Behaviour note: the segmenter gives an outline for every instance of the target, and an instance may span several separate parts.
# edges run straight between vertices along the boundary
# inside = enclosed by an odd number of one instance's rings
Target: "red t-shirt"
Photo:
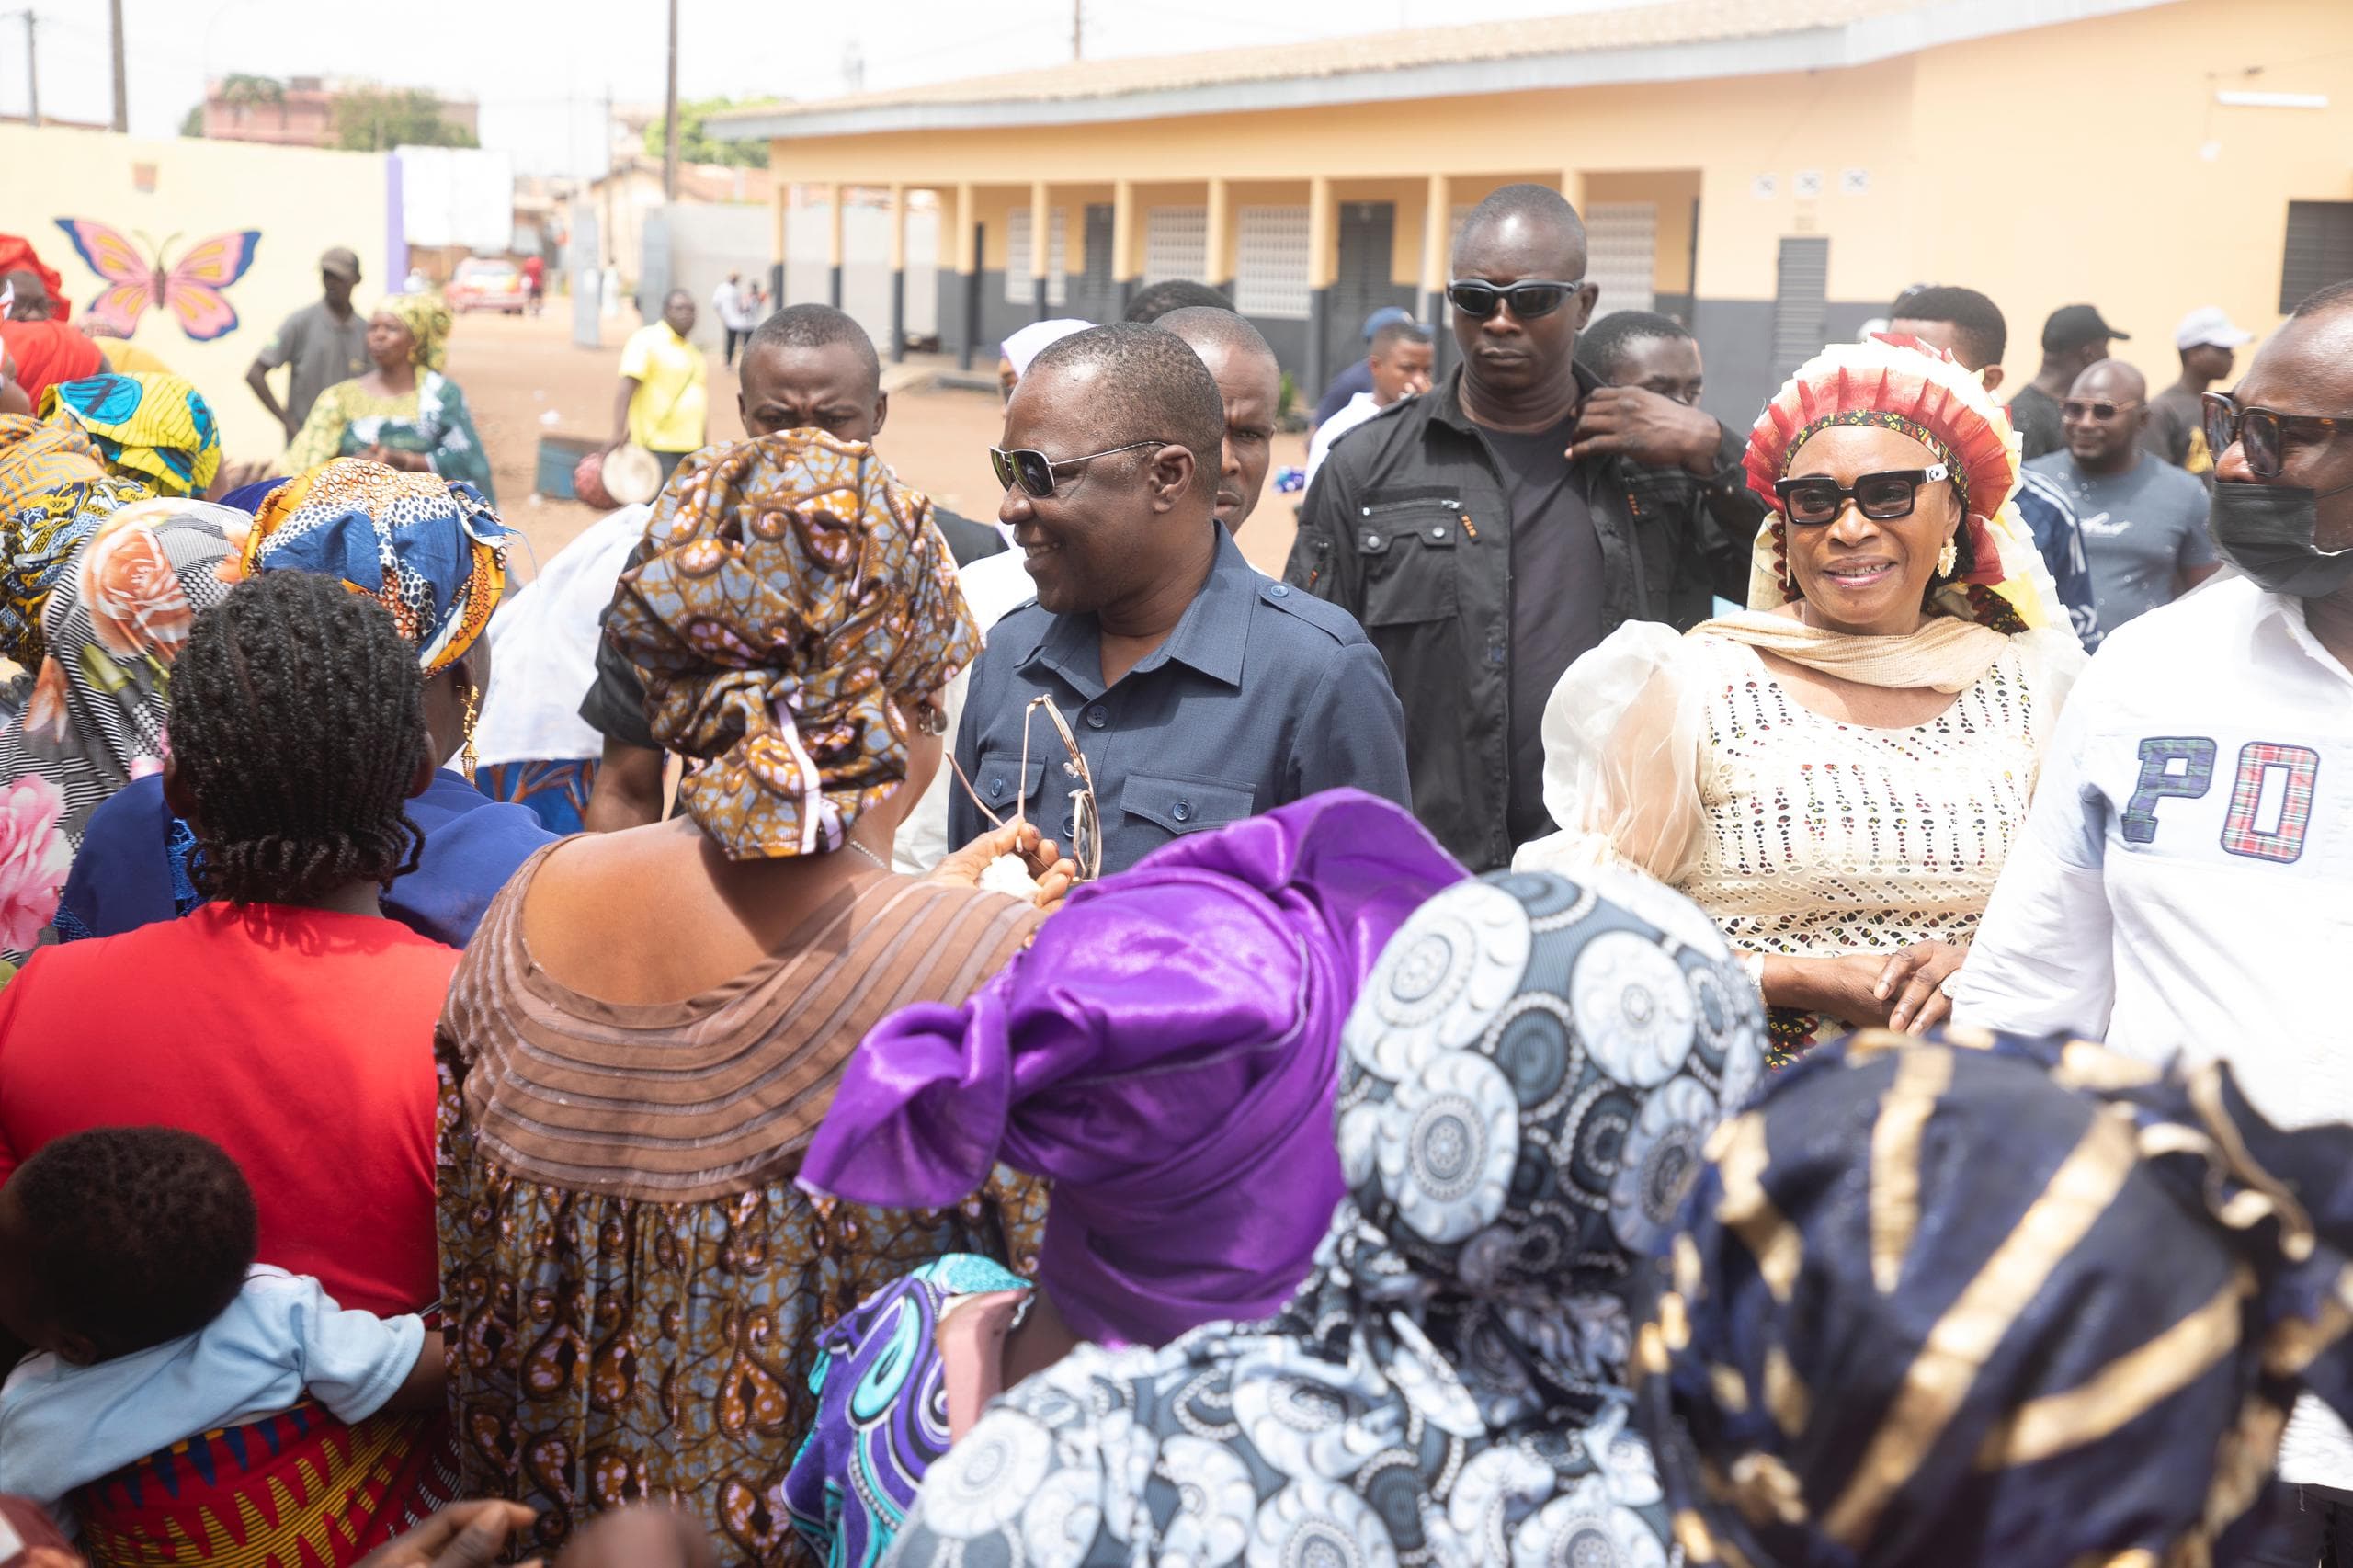
[[[343,1307],[386,1314],[417,1311],[437,1300],[434,1028],[460,954],[390,920],[283,906],[208,906],[119,936],[40,949],[0,994],[0,1183],[49,1140],[99,1126],[168,1125],[210,1137],[238,1161],[256,1195],[260,1261],[316,1278]]]

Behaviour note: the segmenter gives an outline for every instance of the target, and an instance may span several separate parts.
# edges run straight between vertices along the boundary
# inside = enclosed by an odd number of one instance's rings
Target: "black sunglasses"
[[[1097,452],[1064,460],[1051,460],[1037,449],[1005,450],[992,446],[989,450],[994,471],[1002,486],[1009,491],[1017,485],[1036,499],[1049,499],[1056,493],[1058,471],[1072,469],[1107,456],[1135,449],[1176,444],[1156,438],[1131,442]]]
[[[1917,491],[1922,485],[1949,478],[1949,469],[1942,463],[1921,469],[1880,472],[1858,476],[1851,486],[1841,485],[1835,477],[1825,475],[1783,478],[1774,487],[1789,522],[1818,526],[1835,521],[1850,498],[1866,519],[1890,520],[1909,516],[1915,511]]]
[[[2114,419],[2124,410],[2141,406],[2140,399],[2121,402],[2080,400],[2063,401],[2061,406],[2063,418],[2079,420],[2089,418],[2104,423]]]
[[[2353,431],[2353,416],[2293,415],[2256,406],[2240,409],[2228,395],[2211,392],[2201,394],[2202,424],[2210,453],[2217,463],[2231,445],[2238,444],[2250,471],[2258,480],[2276,480],[2283,470],[2286,438],[2292,437],[2323,444],[2342,432]]]
[[[1485,319],[1495,314],[1499,306],[1507,301],[1515,318],[1524,321],[1552,313],[1585,285],[1583,279],[1574,281],[1526,280],[1506,285],[1497,285],[1480,279],[1459,279],[1449,282],[1446,294],[1455,309],[1473,318]]]

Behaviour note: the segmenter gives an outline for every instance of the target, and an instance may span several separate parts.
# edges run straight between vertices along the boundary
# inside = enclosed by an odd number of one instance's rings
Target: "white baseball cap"
[[[2177,351],[2203,346],[2234,348],[2252,341],[2255,335],[2233,324],[2222,309],[2216,305],[2193,310],[2182,318],[2177,328],[2176,342]]]

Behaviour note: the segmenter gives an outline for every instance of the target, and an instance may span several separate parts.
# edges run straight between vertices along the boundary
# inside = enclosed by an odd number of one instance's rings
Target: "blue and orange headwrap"
[[[892,699],[929,697],[977,655],[981,644],[926,496],[904,487],[868,446],[804,429],[710,449],[687,460],[665,488],[646,529],[651,553],[619,580],[605,631],[645,677],[648,724],[665,745],[705,761],[681,785],[682,808],[732,858],[781,858],[837,850],[849,825],[904,778],[907,752],[904,721]]]
[[[1909,337],[1878,335],[1866,343],[1834,345],[1799,369],[1765,408],[1751,432],[1745,465],[1749,486],[1771,509],[1756,539],[1747,608],[1773,610],[1802,597],[1790,570],[1782,506],[1775,488],[1804,445],[1825,428],[1864,425],[1895,430],[1918,441],[1948,467],[1962,512],[1956,576],[1937,585],[1931,603],[1936,610],[2009,633],[2066,623],[2029,530],[2007,501],[2019,483],[2022,449],[2005,412],[1988,396],[1980,380],[1945,351]]]
[[[2353,1411],[2353,1267],[2346,1260],[2353,1232],[2353,1127],[2279,1131],[2253,1110],[2222,1063],[2162,1071],[2084,1042],[2030,1041],[1954,1028],[1924,1040],[1878,1030],[1816,1051],[1769,1081],[1747,1111],[1717,1128],[1679,1226],[1655,1270],[1634,1354],[1637,1407],[1690,1562],[1791,1568],[1926,1568],[1959,1561],[2042,1564],[2232,1562],[2262,1499],[2290,1406],[2301,1391]]]
[[[358,458],[343,458],[322,465],[267,493],[243,549],[238,575],[292,569],[338,578],[350,589],[377,598],[392,612],[403,636],[418,646],[420,665],[428,676],[457,662],[483,632],[504,591],[505,557],[511,532],[472,484],[397,470]]]

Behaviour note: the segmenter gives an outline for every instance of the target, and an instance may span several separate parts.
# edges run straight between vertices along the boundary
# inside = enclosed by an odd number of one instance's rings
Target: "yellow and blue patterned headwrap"
[[[504,593],[505,555],[511,532],[472,485],[346,457],[320,466],[267,492],[244,543],[237,576],[289,569],[340,578],[349,589],[375,597],[392,612],[403,636],[418,647],[420,665],[428,676],[454,664],[481,635]]]
[[[2154,1563],[2232,1562],[2260,1512],[2281,1431],[2300,1389],[2353,1409],[2353,1275],[2345,1248],[2353,1236],[2353,1127],[2280,1131],[2252,1109],[2222,1063],[2164,1072],[2084,1042],[2031,1041],[1951,1028],[1926,1039],[1873,1031],[1812,1052],[1709,1141],[1706,1165],[1656,1273],[1634,1351],[1637,1404],[1689,1562],[1734,1564]]]
[[[221,460],[220,437],[213,412],[191,384],[178,376],[109,372],[52,386],[45,391],[38,412],[44,420],[70,420],[88,435],[113,472],[142,483],[157,496],[201,496],[218,472]]]

